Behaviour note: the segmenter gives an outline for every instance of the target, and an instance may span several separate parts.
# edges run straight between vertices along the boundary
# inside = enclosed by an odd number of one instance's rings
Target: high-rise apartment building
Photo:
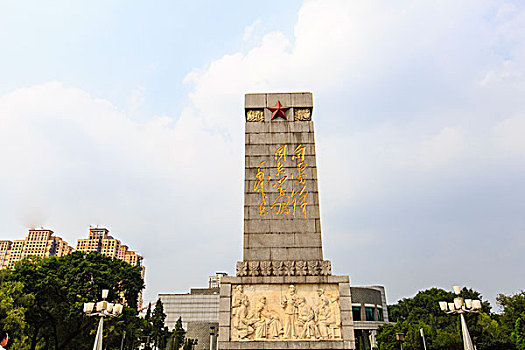
[[[90,227],[89,231],[89,235],[87,239],[81,239],[77,240],[77,251],[88,253],[91,252],[97,252],[106,256],[122,260],[134,266],[141,266],[144,271],[142,264],[143,257],[130,250],[128,246],[121,243],[121,241],[109,235],[109,230],[105,228],[94,227]]]
[[[95,252],[102,253],[102,246],[103,240],[114,239],[109,235],[109,231],[105,228],[96,228],[90,227],[88,239],[81,239],[77,240],[77,250],[88,253],[91,252]]]
[[[130,251],[128,246],[126,245],[120,245],[119,251],[118,254],[118,258],[126,262],[131,265],[138,266],[142,265],[142,256],[139,255],[132,251]]]
[[[12,243],[11,241],[3,240],[1,241],[0,242],[0,269],[2,269],[4,265],[6,265],[8,260],[9,260]]]
[[[0,269],[10,268],[14,266],[16,262],[26,257],[31,256],[45,257],[56,256],[60,257],[70,253],[74,250],[69,244],[60,237],[54,235],[52,230],[45,229],[30,229],[27,237],[23,240],[5,241],[0,241]]]
[[[214,276],[209,276],[208,279],[208,288],[219,288],[220,286],[222,277],[227,276],[227,273],[223,272],[216,272],[216,275]]]
[[[53,230],[43,229],[30,229],[28,235],[25,239],[12,241],[6,240],[0,240],[0,269],[11,268],[20,260],[29,256],[47,257],[54,256],[60,257],[70,253],[74,250],[69,244],[60,237],[53,235]],[[120,240],[116,239],[109,235],[109,230],[105,228],[90,227],[88,239],[79,239],[77,242],[77,250],[85,253],[96,252],[106,256],[122,260],[133,266],[139,266],[142,278],[145,278],[145,268],[142,263],[143,257],[130,250],[127,245],[123,245]],[[139,305],[142,305],[142,292],[139,296]]]
[[[142,279],[145,277],[145,266],[142,265],[143,257],[130,250],[128,246],[121,243],[121,241],[109,235],[109,230],[106,228],[90,227],[89,234],[87,239],[81,239],[77,240],[77,245],[76,250],[87,253],[96,252],[109,257],[122,260],[127,263],[133,266],[140,266]],[[139,298],[138,303],[140,308],[142,305],[142,293],[139,293]]]

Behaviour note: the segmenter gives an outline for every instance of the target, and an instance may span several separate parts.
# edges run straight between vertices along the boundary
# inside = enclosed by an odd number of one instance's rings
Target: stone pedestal
[[[244,258],[236,266],[237,277],[223,277],[221,283],[219,325],[219,349],[355,349],[351,305],[350,285],[348,276],[331,276],[331,262],[323,259],[314,133],[314,126],[312,120],[313,106],[312,93],[283,93],[279,94],[246,94],[245,99],[245,112],[246,122],[245,145]]]
[[[220,329],[219,334],[219,349],[354,349],[353,325],[351,314],[351,302],[349,278],[345,276],[284,276],[282,277],[225,277],[221,283],[219,314]],[[290,285],[295,288],[296,299],[305,298],[305,307],[299,306],[294,330],[288,332],[294,334],[285,334],[284,325],[287,316],[286,311],[287,298],[290,294]],[[254,310],[252,318],[245,323],[250,327],[239,327],[239,298],[240,293],[246,296],[247,308]],[[329,312],[334,314],[332,320],[323,319],[318,310],[323,307],[323,301],[326,297],[325,303]],[[239,335],[239,328],[246,332]],[[302,310],[311,311],[310,315]],[[242,293],[237,289],[242,286]]]

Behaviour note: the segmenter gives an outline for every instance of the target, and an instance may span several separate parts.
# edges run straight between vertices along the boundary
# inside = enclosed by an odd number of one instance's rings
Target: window
[[[367,321],[374,321],[374,308],[372,307],[365,307],[366,322]]]
[[[380,321],[384,321],[383,314],[383,313],[382,309],[378,308],[377,311],[377,320]]]
[[[352,306],[352,312],[353,320],[356,321],[361,321],[361,307],[359,306]]]

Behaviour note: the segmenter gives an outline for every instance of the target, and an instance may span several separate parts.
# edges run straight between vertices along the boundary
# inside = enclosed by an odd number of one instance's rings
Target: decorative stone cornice
[[[236,271],[236,276],[241,277],[250,276],[254,277],[259,276],[331,276],[331,262],[327,260],[311,260],[307,261],[279,260],[273,261],[243,261],[237,262]]]

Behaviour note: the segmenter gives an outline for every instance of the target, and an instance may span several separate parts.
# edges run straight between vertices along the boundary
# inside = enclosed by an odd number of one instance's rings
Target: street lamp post
[[[400,342],[400,349],[403,350],[403,342],[405,338],[404,333],[396,333],[396,340]]]
[[[455,286],[453,287],[455,294],[458,296],[455,298],[453,303],[448,303],[445,301],[440,301],[439,303],[441,310],[448,314],[460,314],[464,350],[475,350],[470,336],[468,330],[466,322],[464,317],[464,313],[477,313],[481,308],[481,300],[464,299],[459,296],[461,290],[460,286]]]
[[[102,301],[96,303],[94,302],[84,303],[84,307],[83,311],[89,316],[100,316],[100,319],[95,340],[93,350],[102,350],[103,334],[103,321],[104,317],[111,316],[117,316],[121,314],[123,309],[123,305],[110,303],[105,300],[108,296],[109,290],[105,289],[102,292]]]

